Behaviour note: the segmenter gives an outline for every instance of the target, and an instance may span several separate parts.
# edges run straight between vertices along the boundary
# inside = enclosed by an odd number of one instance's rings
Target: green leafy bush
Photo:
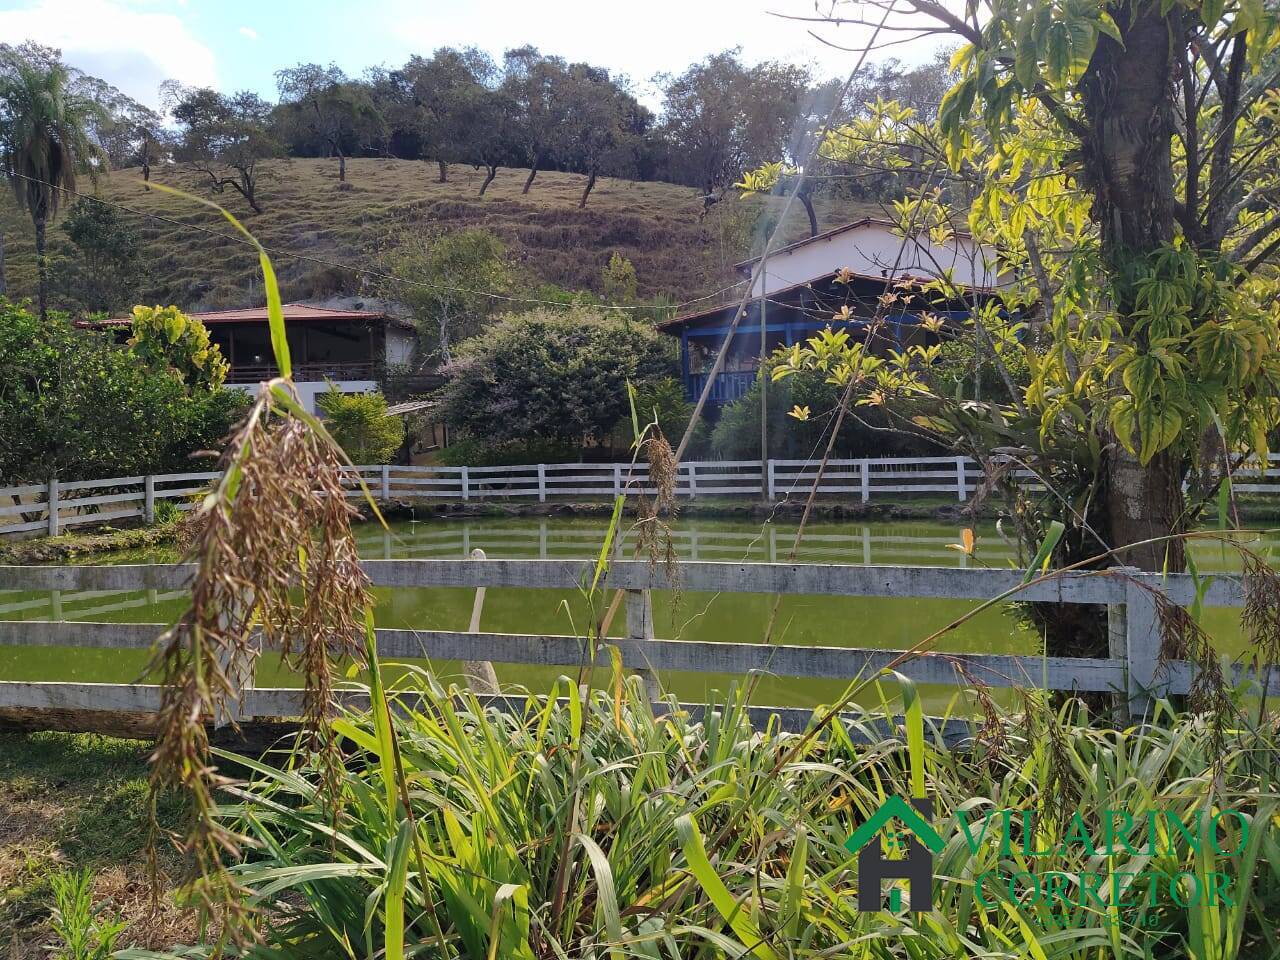
[[[627,382],[642,390],[675,374],[674,345],[647,325],[615,314],[583,307],[565,310],[539,310],[505,317],[489,329],[459,346],[456,360],[445,369],[449,380],[439,394],[442,418],[463,435],[490,448],[551,443],[577,450],[584,444],[597,448],[607,446],[619,421],[630,418]]]
[[[190,470],[192,453],[220,449],[222,440],[250,403],[244,392],[221,389],[190,392],[181,378],[158,375],[102,333],[76,328],[64,315],[52,314],[43,322],[27,308],[0,299],[0,478],[7,482],[41,481],[53,476],[68,480]]]
[[[380,393],[343,393],[330,384],[330,389],[316,397],[316,405],[327,421],[326,427],[355,464],[388,464],[403,442],[405,435],[404,421],[398,416],[388,415],[386,398]]]
[[[677,445],[687,428],[692,416],[694,405],[685,399],[683,383],[674,377],[668,377],[660,380],[643,383],[636,388],[635,402],[636,414],[641,430],[648,423],[656,421],[663,434],[673,446]],[[634,428],[629,416],[615,428],[614,446],[624,450],[634,439]],[[705,420],[699,420],[688,448],[689,455],[697,455],[705,449],[708,432]]]
[[[176,306],[152,307],[138,305],[132,310],[132,334],[128,342],[133,354],[153,370],[171,372],[193,391],[214,391],[224,385],[230,364],[223,358],[219,346],[213,343],[204,324],[182,312]]]
[[[840,389],[824,381],[826,376],[818,372],[803,371],[767,385],[769,457],[791,459],[820,457],[824,450],[833,415],[840,399]],[[873,407],[853,407],[846,416],[832,453],[839,457],[920,456],[940,452],[936,445],[887,428],[889,422],[883,412]],[[723,409],[712,433],[711,446],[716,456],[725,459],[744,459],[760,457],[760,384],[758,378],[745,395]],[[810,409],[810,418],[802,421],[788,415],[796,406]]]

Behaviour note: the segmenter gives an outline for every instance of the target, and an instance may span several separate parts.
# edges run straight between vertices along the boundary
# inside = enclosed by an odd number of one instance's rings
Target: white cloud
[[[245,37],[253,41],[259,40],[260,36],[257,31],[250,27],[246,26],[242,26],[238,28],[238,32]]]
[[[214,53],[189,32],[180,19],[172,14],[135,9],[115,0],[36,0],[24,8],[0,11],[0,35],[13,44],[31,40],[61,49],[65,61],[87,73],[105,79],[130,96],[153,107],[158,104],[158,85],[170,77],[189,85],[215,85],[217,78]]]

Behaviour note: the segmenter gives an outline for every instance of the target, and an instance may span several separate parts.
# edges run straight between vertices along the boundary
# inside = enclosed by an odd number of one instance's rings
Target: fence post
[[[772,459],[767,459],[767,485],[768,497],[771,502],[777,500],[776,484],[775,461]]]
[[[537,464],[538,494],[539,502],[545,502],[547,497],[545,463],[541,463]]]
[[[49,536],[57,536],[59,532],[59,481],[55,478],[49,478],[47,490],[47,507],[48,515],[47,532]]]
[[[644,656],[643,642],[654,638],[651,591],[647,590],[635,590],[627,589],[626,594],[626,614],[627,636],[640,650],[641,655]],[[661,700],[661,687],[655,671],[647,667],[638,669],[637,673],[643,678],[646,695],[651,702]]]
[[[615,497],[622,495],[622,464],[613,464],[613,493]]]
[[[469,468],[466,466],[461,466],[461,497],[464,502],[470,500],[469,479]]]
[[[691,462],[687,464],[688,473],[689,499],[696,499],[697,495],[696,466]]]
[[[860,467],[861,500],[864,504],[870,500],[870,462],[868,458],[863,458],[859,461]]]
[[[958,500],[962,502],[967,501],[967,468],[966,457],[958,455],[955,459]]]
[[[487,660],[464,660],[462,666],[463,673],[469,687],[475,694],[491,696],[499,694],[500,690],[492,662]],[[468,631],[472,634],[479,633],[482,613],[487,589],[481,586],[476,588]],[[485,560],[486,556],[482,548],[476,548],[470,551],[469,558],[473,560]]]
[[[1130,723],[1129,699],[1128,686],[1129,682],[1128,647],[1127,638],[1128,628],[1127,605],[1123,602],[1107,604],[1108,656],[1114,661],[1120,661],[1124,666],[1124,689],[1112,694],[1112,721],[1120,728],[1128,727]]]
[[[1125,651],[1129,713],[1134,720],[1146,718],[1153,705],[1153,696],[1162,696],[1157,679],[1160,668],[1161,639],[1156,598],[1151,587],[1132,578],[1142,574],[1135,568],[1125,567]]]
[[[155,479],[154,475],[146,475],[144,478],[144,494],[143,515],[145,524],[152,525],[155,521]]]
[[[386,464],[381,466],[381,498],[384,503],[390,502],[391,497],[390,474],[390,466]]]

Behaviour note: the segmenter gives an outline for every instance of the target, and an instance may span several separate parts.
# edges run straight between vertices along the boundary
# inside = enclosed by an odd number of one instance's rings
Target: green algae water
[[[388,530],[369,524],[356,531],[362,557],[381,559],[463,559],[478,547],[491,559],[595,559],[606,531],[603,518],[552,518],[435,519],[394,524]],[[772,642],[789,645],[905,649],[975,607],[975,601],[786,595],[780,603]],[[952,547],[960,541],[959,528],[934,522],[811,523],[795,558],[800,563],[1010,567],[1015,553],[991,525],[979,526],[974,557]],[[655,632],[662,638],[760,644],[774,601],[766,594],[654,593]],[[182,593],[22,592],[0,590],[0,620],[39,619],[168,624],[185,608]],[[134,683],[142,678],[148,654],[139,650],[0,646],[0,679]],[[673,527],[673,544],[681,560],[752,562],[787,561],[796,532],[794,524],[745,520],[682,520]],[[488,632],[579,634],[590,616],[584,599],[577,591],[488,588],[480,628]],[[467,628],[474,598],[473,589],[376,589],[378,627],[459,631]],[[942,640],[937,650],[958,653],[1040,654],[1041,642],[1008,608],[983,611]],[[764,676],[753,701],[776,705],[812,706],[839,697],[844,682]],[[661,682],[683,700],[699,702],[743,679],[729,675],[663,672]],[[560,674],[575,673],[575,668],[495,664],[501,682],[544,693]],[[1205,626],[1227,653],[1239,651],[1238,611],[1219,609],[1205,612]],[[1236,560],[1215,544],[1196,545],[1197,564],[1202,571],[1231,568]],[[260,687],[297,684],[272,657],[264,657],[257,673]],[[172,551],[95,556],[93,563],[171,562]],[[946,710],[957,690],[940,688],[925,690],[931,711]],[[458,662],[417,660],[447,679],[460,675]],[[972,707],[963,697],[952,708],[968,714]],[[617,616],[612,632],[621,633],[625,617]]]

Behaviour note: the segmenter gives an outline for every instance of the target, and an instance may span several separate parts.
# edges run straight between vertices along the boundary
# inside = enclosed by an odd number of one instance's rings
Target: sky
[[[400,65],[412,53],[426,53],[438,46],[478,45],[498,57],[504,49],[531,42],[545,52],[598,64],[629,76],[646,103],[656,107],[659,101],[650,82],[655,72],[676,72],[712,52],[739,45],[747,62],[776,59],[813,64],[820,75],[847,75],[857,55],[830,48],[807,34],[812,26],[774,15],[813,16],[816,0],[653,0],[633,5],[586,0],[265,0],[0,0],[0,40],[11,43],[33,40],[62,49],[65,61],[109,82],[141,102],[156,107],[158,84],[167,79],[228,90],[250,89],[274,99],[274,70],[300,62],[336,63],[354,76],[373,64]],[[866,28],[823,27],[824,38],[851,48],[866,42]],[[933,53],[926,48],[898,47],[895,55],[907,62],[923,62]]]

